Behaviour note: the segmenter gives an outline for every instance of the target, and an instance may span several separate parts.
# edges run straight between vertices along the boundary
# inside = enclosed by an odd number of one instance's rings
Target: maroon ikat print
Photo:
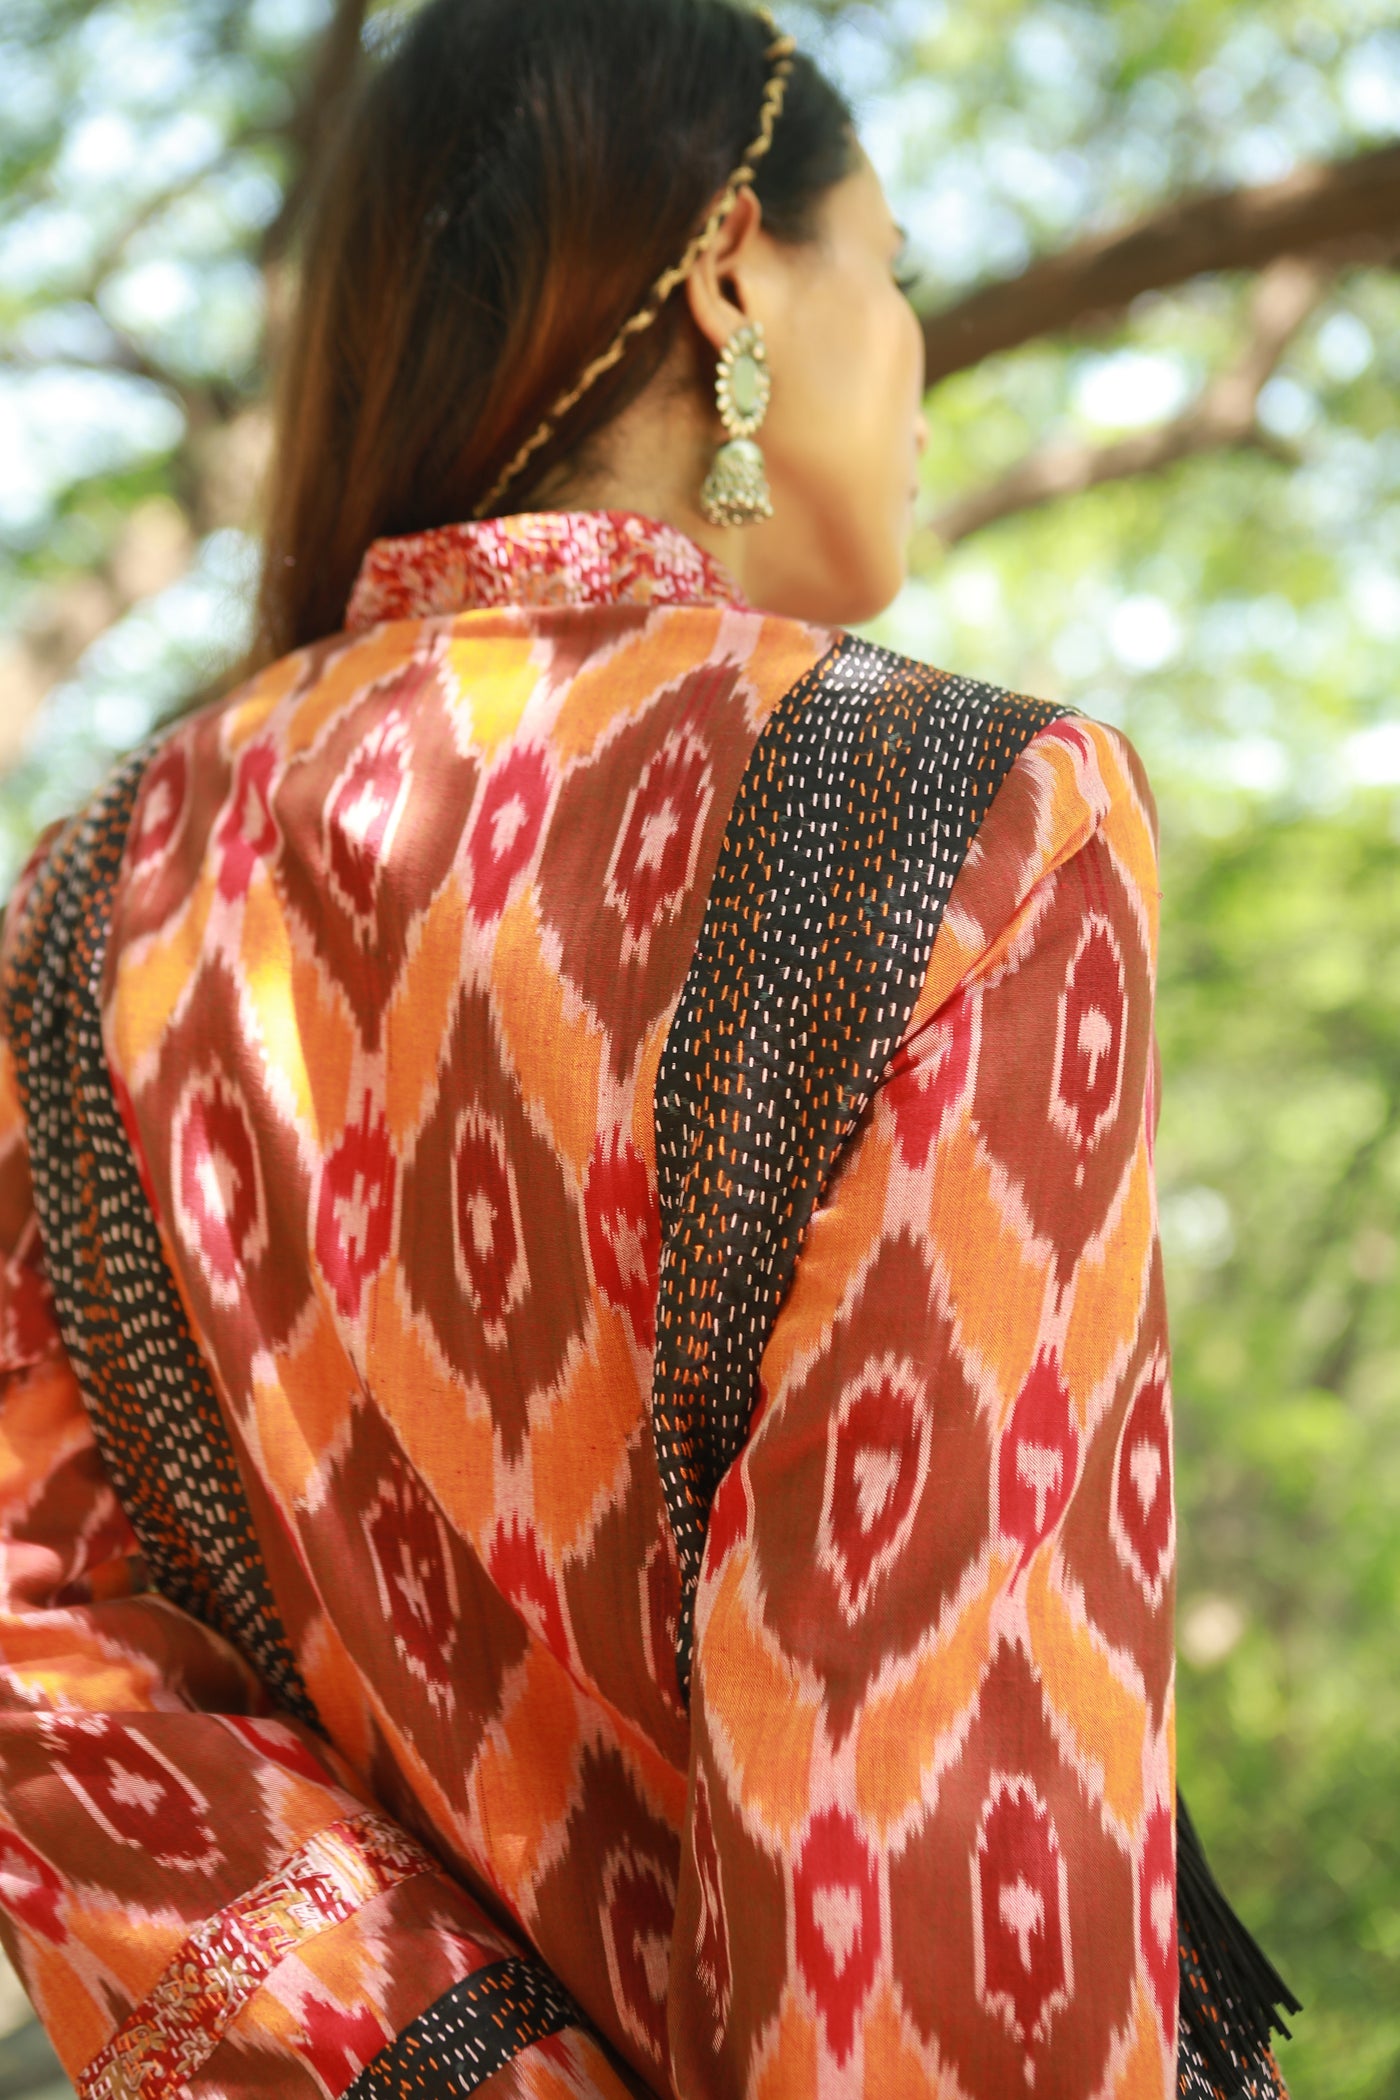
[[[25,1929],[54,1946],[61,1945],[68,1937],[64,1914],[64,1880],[38,1850],[13,1831],[0,1831],[0,1893],[6,1906]]]
[[[348,1434],[326,1473],[323,1492],[303,1531],[313,1582],[331,1593],[351,1569],[365,1602],[343,1633],[351,1664],[381,1690],[385,1719],[377,1728],[375,1787],[378,1798],[402,1818],[412,1805],[412,1774],[427,1759],[441,1769],[439,1800],[464,1809],[473,1760],[499,1708],[505,1686],[531,1646],[531,1635],[518,1607],[503,1592],[406,1457],[378,1409],[363,1404],[354,1410]],[[438,1831],[438,1839],[454,1856],[463,1850],[463,1827],[454,1821]]]
[[[322,1164],[313,1236],[316,1259],[343,1321],[354,1322],[359,1316],[366,1286],[382,1267],[391,1249],[398,1166],[387,1123],[367,1090],[359,1117],[350,1123]]]
[[[597,1287],[608,1304],[626,1315],[637,1345],[648,1352],[654,1346],[656,1285],[660,1253],[660,1230],[646,1165],[634,1144],[616,1131],[608,1139],[599,1138],[590,1161],[585,1197],[589,1250]]]
[[[624,1843],[604,1860],[602,1881],[603,1927],[610,1981],[624,2031],[658,2074],[663,2074],[669,2058],[666,2015],[669,1996],[671,1935],[676,1903],[675,1877],[667,1862]]]
[[[693,883],[695,861],[713,799],[713,776],[705,743],[689,726],[677,728],[648,761],[629,797],[606,874],[604,898],[622,922],[621,960],[645,963],[653,934],[663,927]]]
[[[54,1329],[51,1291],[45,1277],[22,1260],[13,1259],[0,1264],[0,1376],[34,1364],[52,1350]]]
[[[483,926],[500,917],[514,887],[534,858],[553,788],[553,778],[546,754],[538,746],[517,743],[487,778],[467,841],[466,854],[471,877],[471,913]]]
[[[891,1064],[886,1098],[895,1115],[898,1141],[904,1160],[911,1171],[922,1171],[937,1140],[963,1103],[976,1062],[980,1003],[959,996],[952,1001],[946,1015],[922,1033],[917,1063],[908,1048],[902,1048]]]
[[[729,2100],[1168,2100],[1173,2044],[1169,1389],[1145,1164],[1154,874],[1145,791],[1122,739],[1089,723],[1044,728],[1017,758],[959,877],[915,1010],[819,1203],[763,1352],[749,1443],[721,1481],[704,1556],[689,1712],[675,1674],[682,1583],[649,1410],[660,1252],[654,1105],[659,1064],[700,930],[729,814],[765,723],[829,650],[831,637],[742,610],[691,556],[646,578],[688,602],[605,591],[609,564],[520,575],[488,609],[436,601],[471,564],[419,547],[406,570],[379,562],[374,589],[397,623],[330,639],[176,732],[140,782],[103,990],[112,1076],[242,1474],[277,1611],[330,1741],[280,1719],[226,1644],[135,1584],[133,1540],[105,1485],[35,1265],[4,1292],[0,1524],[18,1570],[0,1616],[0,1911],[76,2080],[152,2007],[162,2050],[195,2048],[204,2081],[243,2100],[325,2100],[486,1967],[543,1964],[583,2011],[503,2074],[529,2100]],[[172,1950],[232,1946],[249,1895],[288,1887],[291,1941],[225,2033],[170,1982]],[[369,1803],[414,1871],[390,1887],[287,1867]],[[0,1049],[0,1223],[22,1212],[8,1070]],[[542,521],[541,543],[574,545],[588,521]]]
[[[1173,1561],[1175,1537],[1171,1438],[1166,1366],[1155,1359],[1142,1377],[1124,1420],[1115,1467],[1111,1525],[1114,1541],[1141,1584],[1146,1601],[1154,1607],[1160,1604],[1167,1574]]]
[[[731,2009],[732,1987],[728,1921],[723,1882],[723,1873],[713,1825],[709,1782],[703,1770],[697,1773],[691,1816],[691,1841],[699,1906],[699,1917],[695,1953],[698,1973],[712,2012],[716,2047],[722,2041]]]
[[[916,1648],[940,1613],[952,1606],[991,1547],[994,1449],[989,1423],[960,1355],[924,1253],[909,1235],[886,1237],[859,1288],[826,1332],[823,1352],[783,1399],[792,1439],[771,1463],[762,1444],[744,1469],[731,1471],[714,1505],[707,1540],[707,1564],[716,1565],[730,1539],[747,1531],[745,1484],[752,1497],[752,1532],[763,1570],[765,1611],[773,1624],[784,1624],[788,1651],[823,1687],[827,1725],[836,1744],[842,1743],[880,1671]]]
[[[1053,2016],[1067,2004],[1073,1988],[1065,1861],[1052,1816],[1030,1777],[996,1775],[981,1817],[975,1854],[974,1919],[976,1934],[978,1996],[989,2010],[1002,2014],[1016,2042],[1048,2041]],[[1034,2083],[1034,2059],[1026,2055],[1027,2085]]]
[[[408,956],[413,929],[447,880],[461,845],[461,824],[475,797],[482,769],[478,755],[460,748],[450,685],[436,652],[411,660],[333,717],[318,737],[280,757],[276,802],[287,837],[274,862],[276,891],[299,945],[315,956],[339,998],[348,1004],[368,1053],[379,1049],[382,1023]]]
[[[639,1580],[643,1642],[648,1674],[659,1690],[669,1710],[679,1718],[683,1715],[674,1663],[679,1616],[680,1576],[669,1528],[663,1529],[646,1554]]]
[[[560,1592],[531,1525],[517,1515],[498,1526],[487,1562],[492,1578],[504,1597],[508,1598],[535,1636],[562,1660],[569,1660],[571,1650]]]
[[[1163,1425],[1170,1422],[1170,1384],[1163,1355],[1150,1341],[1151,1327],[1121,1369],[1084,1459],[1079,1489],[1065,1519],[1061,1549],[1066,1588],[1081,1601],[1087,1621],[1120,1660],[1119,1668],[1142,1688],[1156,1728],[1166,1717],[1166,1691],[1150,1670],[1155,1627],[1174,1578],[1176,1559],[1172,1464],[1169,1438],[1163,1441]],[[1159,1299],[1163,1281],[1155,1257],[1148,1280],[1149,1304]]]
[[[56,1773],[112,1844],[137,1849],[160,1867],[178,1873],[207,1871],[222,1855],[211,1822],[212,1802],[139,1731],[107,1717],[65,1717],[52,1723],[48,1737]]]
[[[144,879],[170,851],[177,838],[189,804],[189,761],[186,747],[176,740],[167,745],[146,772],[134,814],[128,849],[128,864],[134,877]]]
[[[1117,1114],[1120,1103],[1127,1030],[1126,971],[1121,947],[1110,921],[1096,912],[1086,919],[1061,996],[1050,1116],[1076,1146],[1086,1153],[1096,1145]]]
[[[331,892],[346,912],[358,940],[367,944],[376,934],[378,889],[411,786],[410,735],[406,711],[402,706],[385,715],[354,750],[330,793],[324,810],[322,849]]]
[[[966,1960],[971,1987],[962,2001],[941,1991],[912,1955],[913,1904],[920,1884],[910,1853],[890,1867],[890,1910],[897,1974],[912,2017],[971,2092],[995,2100],[1026,2092],[1098,2091],[1116,2035],[1130,2031],[1136,1937],[1135,1877],[1132,1863],[1101,1822],[1090,1792],[1051,1728],[1040,1703],[1021,1705],[1034,1679],[1024,1657],[1004,1649],[988,1674],[958,1759],[943,1775],[921,1850],[938,1865],[939,1941],[949,1960]],[[1016,1741],[1020,1768],[1008,1770],[998,1746]],[[1013,1710],[1022,1716],[1016,1737],[1002,1733]],[[1072,2083],[1060,2070],[1076,2065]]]
[[[749,742],[742,684],[734,669],[720,662],[685,677],[636,719],[621,726],[591,761],[577,765],[561,787],[540,879],[541,915],[558,938],[562,974],[595,1014],[603,1014],[620,1002],[628,1018],[612,1047],[613,1070],[622,1077],[622,1052],[664,1012],[679,991],[698,923],[697,905],[704,893],[720,841],[715,813],[728,807],[739,780],[733,761],[736,737]],[[585,921],[577,911],[576,898],[586,895],[599,901]],[[682,950],[682,927],[692,929]]]
[[[365,1531],[385,1623],[392,1628],[395,1645],[409,1672],[422,1686],[434,1709],[451,1705],[460,1625],[460,1601],[447,1529],[441,1515],[408,1468],[396,1464],[382,1476],[365,1512]]]
[[[1138,1878],[1138,1936],[1157,2009],[1164,2031],[1169,2029],[1175,2016],[1180,1987],[1177,1921],[1175,1848],[1172,1815],[1166,1803],[1157,1803],[1146,1819]]]
[[[176,1107],[172,1152],[176,1223],[188,1251],[199,1266],[213,1301],[224,1308],[237,1304],[245,1272],[257,1265],[268,1249],[268,1229],[262,1165],[248,1105],[236,1082],[215,1068],[190,1079]]]
[[[278,829],[268,801],[277,759],[272,745],[261,741],[244,752],[236,765],[229,805],[215,833],[219,893],[229,903],[239,903],[246,895],[256,869],[274,853],[278,844]]]
[[[875,1860],[855,1821],[838,1809],[827,1809],[811,1821],[793,1871],[794,1941],[798,1965],[819,2010],[828,2046],[838,2068],[848,2059],[854,2044],[859,2016],[875,1979],[882,1948],[879,1891]]]
[[[525,1250],[518,1179],[501,1122],[471,1104],[458,1115],[452,1139],[451,1162],[453,1256],[458,1285],[478,1318],[486,1342],[499,1349],[508,1335],[507,1320],[531,1286]]]
[[[1047,888],[1043,909],[1056,909],[1054,978],[1040,968],[1029,985],[1014,951],[986,991],[981,1006],[983,1031],[1001,1028],[1018,1007],[1026,1046],[1013,1071],[1004,1060],[979,1059],[972,1112],[979,1128],[1005,1127],[1011,1104],[1002,1095],[1013,1092],[1022,1117],[1035,1116],[1039,1162],[1034,1177],[1017,1172],[1013,1158],[1002,1161],[994,1142],[988,1150],[1010,1174],[1031,1228],[1059,1246],[1061,1274],[1067,1277],[1085,1243],[1103,1224],[1121,1189],[1122,1171],[1115,1167],[1128,1103],[1132,1104],[1130,1136],[1140,1131],[1151,1037],[1127,1025],[1126,1016],[1151,1009],[1151,982],[1137,901],[1125,890],[1122,875],[1110,855],[1075,862],[1055,877],[1067,894],[1052,901]],[[1063,1239],[1065,1219],[1074,1217],[1074,1239]],[[1038,1011],[1035,1029],[1028,1029],[1028,1005]]]
[[[998,1520],[1003,1535],[1019,1543],[1023,1568],[1044,1539],[1058,1526],[1076,1485],[1080,1443],[1061,1366],[1052,1349],[1038,1355],[1002,1434],[998,1467]]]
[[[224,1048],[244,1011],[236,958],[230,958],[221,940],[209,940],[199,960],[189,992],[166,1032],[149,1078],[165,1089],[170,1108],[158,1145],[143,1138],[138,1155],[155,1198],[199,1339],[206,1345],[223,1335],[236,1350],[224,1382],[236,1409],[250,1392],[251,1336],[283,1338],[295,1327],[314,1291],[306,1258],[317,1215],[311,1170],[316,1148],[300,1145],[286,1090],[273,1088],[260,1046],[238,1034],[235,1048]]]
[[[301,1999],[299,2010],[302,2049],[307,2062],[328,2093],[343,2094],[364,2065],[371,2062],[394,2037],[374,2008],[363,2005],[347,2009],[339,2000],[333,2000],[312,1990]]]
[[[858,1625],[877,1582],[890,1571],[907,1544],[928,1479],[933,1413],[925,1381],[914,1362],[886,1356],[871,1364],[859,1382],[845,1392],[827,1435],[827,1466],[820,1534],[821,1561],[834,1572],[842,1612],[852,1626]]]
[[[407,1299],[449,1371],[469,1381],[485,1381],[501,1401],[499,1428],[507,1453],[517,1451],[526,1429],[531,1394],[542,1393],[559,1376],[581,1337],[580,1317],[555,1279],[583,1269],[584,1222],[578,1195],[554,1148],[525,1111],[486,999],[475,989],[463,994],[445,1046],[434,1102],[403,1169],[398,1252]]]

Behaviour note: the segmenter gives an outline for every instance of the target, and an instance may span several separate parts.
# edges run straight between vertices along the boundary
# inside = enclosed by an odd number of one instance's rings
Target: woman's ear
[[[753,190],[747,186],[741,189],[714,244],[700,257],[686,282],[687,297],[696,326],[717,351],[753,313],[746,293],[763,237],[761,204]]]

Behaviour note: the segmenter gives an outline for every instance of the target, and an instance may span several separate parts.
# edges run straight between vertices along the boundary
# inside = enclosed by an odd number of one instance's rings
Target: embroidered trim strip
[[[78,2084],[79,2100],[174,2100],[215,2050],[225,2030],[278,1964],[308,1940],[349,1919],[364,1906],[403,1881],[437,1869],[433,1859],[386,1819],[368,1812],[327,1826],[236,1902],[198,1928],[183,1945],[149,1995],[85,2069]]]

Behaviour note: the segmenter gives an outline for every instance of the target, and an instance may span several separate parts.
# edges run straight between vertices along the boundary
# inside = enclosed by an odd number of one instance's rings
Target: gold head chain
[[[753,10],[772,34],[765,55],[771,69],[765,90],[759,131],[738,167],[734,170],[707,220],[688,245],[681,259],[657,279],[643,305],[626,321],[609,348],[589,364],[576,384],[555,403],[541,424],[514,456],[474,513],[477,519],[485,518],[539,450],[550,441],[567,416],[593,385],[622,359],[632,339],[652,327],[673,292],[687,277],[716,240],[743,187],[753,181],[758,163],[767,155],[781,114],[796,54],[795,40],[780,31],[767,9]]]

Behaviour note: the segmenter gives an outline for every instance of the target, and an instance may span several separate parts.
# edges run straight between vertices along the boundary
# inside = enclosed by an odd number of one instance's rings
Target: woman
[[[286,378],[262,607],[266,669],[130,765],[86,816],[40,849],[10,913],[3,976],[3,1822],[5,1941],[83,2096],[330,2094],[1160,2096],[1178,2085],[1171,1622],[1173,1526],[1166,1338],[1151,1185],[1152,803],[1131,749],[1105,727],[896,659],[842,635],[899,588],[922,426],[921,334],[897,282],[900,236],[838,96],[769,23],[724,0],[434,0],[372,71],[324,181]],[[1183,2042],[1182,2090],[1209,2092],[1249,2053],[1251,1976],[1220,1971],[1205,2070]],[[1276,2090],[1259,2050],[1230,2089]]]

